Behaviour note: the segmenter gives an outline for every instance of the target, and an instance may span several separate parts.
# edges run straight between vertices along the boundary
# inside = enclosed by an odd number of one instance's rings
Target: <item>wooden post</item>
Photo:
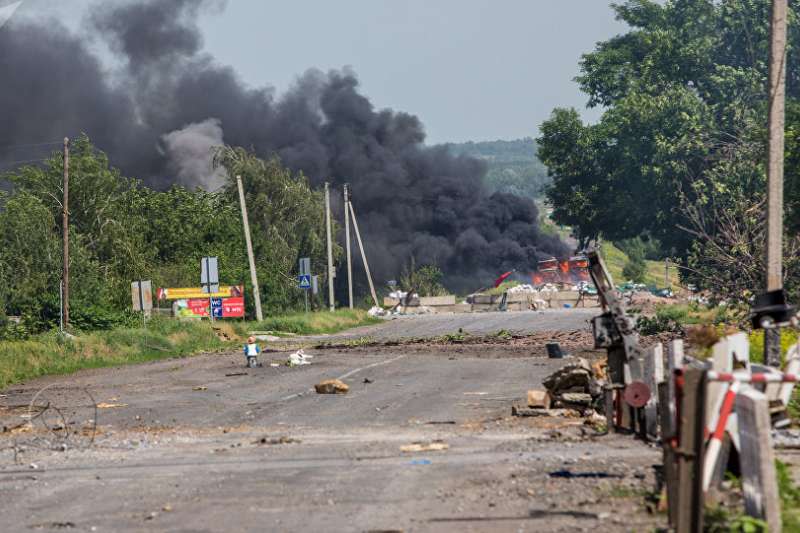
[[[350,211],[352,218],[353,226],[356,236],[365,270],[369,285],[372,298],[376,307],[380,306],[377,298],[372,279],[366,255],[358,226],[356,217],[353,208],[351,201],[349,204]]]
[[[650,391],[650,397],[644,408],[645,426],[645,433],[646,437],[654,440],[658,438],[658,406],[659,402],[658,393],[658,384],[664,382],[663,357],[663,346],[659,343],[652,346],[646,350],[643,362],[643,379]]]
[[[69,287],[70,275],[69,268],[70,264],[69,251],[69,159],[70,155],[69,150],[69,138],[65,137],[63,143],[63,211],[62,215],[63,235],[63,293],[62,306],[63,326],[65,330],[69,328]]]
[[[744,387],[737,396],[735,406],[738,417],[740,446],[740,461],[742,476],[742,484],[745,502],[745,512],[749,515],[766,521],[770,532],[781,532],[780,499],[778,490],[774,455],[771,438],[771,425],[768,402],[764,394],[750,387]]]
[[[664,463],[664,471],[669,519],[669,524],[674,527],[677,523],[678,509],[678,476],[677,459],[674,446],[677,442],[677,413],[676,404],[677,400],[675,383],[676,377],[676,372],[683,368],[683,340],[673,340],[668,345],[668,352],[666,364],[666,377],[665,382],[659,385],[659,403]]]
[[[346,253],[347,269],[349,308],[353,310],[353,296],[352,273],[351,247],[350,226],[350,216],[349,212],[350,198],[350,193],[348,184],[344,184],[344,206],[345,228]]]
[[[249,222],[244,191],[241,176],[237,175],[236,178],[240,201],[241,211],[246,244],[248,256],[250,273],[256,312],[256,317],[259,322],[263,320],[263,316],[262,311],[259,288],[250,233]]]
[[[701,533],[703,529],[703,513],[704,501],[703,484],[705,405],[706,374],[703,369],[687,368],[683,374],[682,400],[680,409],[679,432],[679,445],[676,451],[678,458],[678,485],[676,533]]]
[[[328,270],[329,308],[331,312],[335,311],[334,282],[335,272],[333,264],[331,219],[330,196],[330,190],[329,183],[325,182],[325,205],[327,250]]]

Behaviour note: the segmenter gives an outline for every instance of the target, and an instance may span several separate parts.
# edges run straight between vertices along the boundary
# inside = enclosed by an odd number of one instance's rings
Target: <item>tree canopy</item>
[[[722,231],[720,213],[740,209],[743,198],[752,206],[764,196],[770,1],[766,0],[668,0],[662,4],[649,0],[629,0],[614,6],[618,18],[628,24],[629,31],[600,43],[581,58],[577,82],[588,97],[588,105],[605,109],[597,124],[584,124],[575,110],[557,108],[540,129],[539,154],[554,181],[546,193],[558,223],[571,225],[583,245],[600,237],[615,240],[644,236],[661,242],[664,254],[689,260],[703,260],[698,253],[698,224],[706,226],[703,233],[712,239]],[[797,154],[800,120],[800,57],[798,53],[798,5],[790,8],[787,66],[786,220],[788,228],[800,228],[800,167]]]
[[[192,190],[176,185],[162,192],[143,186],[139,181],[123,177],[85,135],[73,142],[70,160],[70,207],[71,305],[74,324],[93,327],[97,320],[122,316],[130,306],[130,281],[140,279],[152,279],[154,287],[198,286],[200,257],[219,256],[221,283],[246,285],[248,310],[252,310],[252,294],[235,175],[243,177],[262,299],[269,312],[290,308],[303,300],[293,274],[300,256],[312,258],[312,264],[325,264],[324,208],[320,192],[312,190],[304,176],[291,174],[277,159],[262,160],[242,149],[225,147],[216,153],[215,164],[226,171],[227,183],[218,191]],[[12,184],[12,191],[0,199],[0,315],[21,315],[32,329],[44,329],[57,324],[62,261],[62,155],[56,154],[43,166],[28,166],[2,177]],[[335,255],[342,253],[337,245]]]

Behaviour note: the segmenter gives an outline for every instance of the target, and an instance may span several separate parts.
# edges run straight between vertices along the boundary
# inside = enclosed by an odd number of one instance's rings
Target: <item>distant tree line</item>
[[[576,110],[557,108],[540,129],[538,156],[548,167],[552,182],[546,193],[557,223],[571,226],[582,247],[601,238],[616,241],[637,238],[658,243],[662,255],[682,260],[684,279],[727,297],[746,301],[764,286],[764,219],[767,95],[770,0],[669,0],[660,4],[650,0],[628,0],[614,6],[618,18],[628,24],[630,30],[601,43],[581,58],[578,82],[592,106],[605,109],[597,124],[584,124]],[[800,279],[797,236],[800,218],[800,6],[790,6],[787,72],[786,180],[786,265],[788,289],[797,296]]]
[[[487,165],[487,172],[483,182],[491,192],[500,192],[533,198],[541,197],[544,193],[545,186],[550,183],[546,168],[537,156],[537,143],[531,138],[509,141],[501,140],[480,142],[450,143],[446,145],[453,154],[470,156],[483,160]]]
[[[312,264],[323,265],[326,259],[323,194],[311,188],[302,174],[294,175],[275,159],[264,161],[239,148],[220,148],[214,162],[228,173],[227,183],[217,192],[174,186],[164,192],[143,186],[138,180],[123,177],[85,136],[73,142],[70,161],[70,201],[71,313],[74,326],[80,328],[110,327],[130,319],[130,282],[139,279],[151,279],[154,287],[199,286],[200,257],[218,256],[222,283],[245,284],[247,309],[252,310],[253,303],[235,175],[243,175],[261,293],[266,308],[272,312],[294,307],[303,300],[293,275],[300,255],[312,257]],[[13,188],[0,196],[0,327],[9,315],[21,316],[27,331],[41,331],[58,325],[62,256],[62,155],[56,153],[44,166],[28,166],[2,176]],[[342,253],[338,246],[334,247],[337,258]]]

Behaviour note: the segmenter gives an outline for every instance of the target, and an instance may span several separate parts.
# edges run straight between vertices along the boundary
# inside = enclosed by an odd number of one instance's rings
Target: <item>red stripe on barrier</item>
[[[722,440],[724,436],[725,430],[729,416],[733,408],[736,395],[735,384],[726,392],[720,412],[720,416],[716,427],[712,437],[713,439]]]

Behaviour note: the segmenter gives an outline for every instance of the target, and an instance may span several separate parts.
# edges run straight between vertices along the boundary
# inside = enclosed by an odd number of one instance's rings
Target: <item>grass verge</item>
[[[381,322],[381,319],[371,317],[362,309],[343,309],[333,312],[299,313],[269,317],[260,322],[246,323],[234,323],[234,328],[241,333],[245,330],[271,331],[277,334],[313,335],[335,333],[347,329]]]
[[[601,255],[612,278],[617,285],[619,285],[627,281],[622,275],[622,271],[629,260],[628,256],[621,250],[609,242],[603,242],[601,246]],[[664,287],[665,279],[665,266],[663,262],[659,261],[645,260],[647,268],[642,283],[650,287]],[[675,265],[671,265],[669,271],[669,280],[673,289],[680,287],[680,279]]]
[[[151,318],[147,328],[118,328],[113,330],[84,333],[71,340],[64,340],[54,332],[38,335],[23,341],[0,341],[0,391],[10,385],[46,375],[71,373],[83,369],[116,366],[176,357],[186,357],[200,353],[228,349],[238,345],[250,331],[266,329],[301,334],[331,333],[378,321],[362,310],[343,310],[332,313],[327,312],[276,316],[261,322],[216,322],[213,327],[207,322],[188,322],[162,318]]]

